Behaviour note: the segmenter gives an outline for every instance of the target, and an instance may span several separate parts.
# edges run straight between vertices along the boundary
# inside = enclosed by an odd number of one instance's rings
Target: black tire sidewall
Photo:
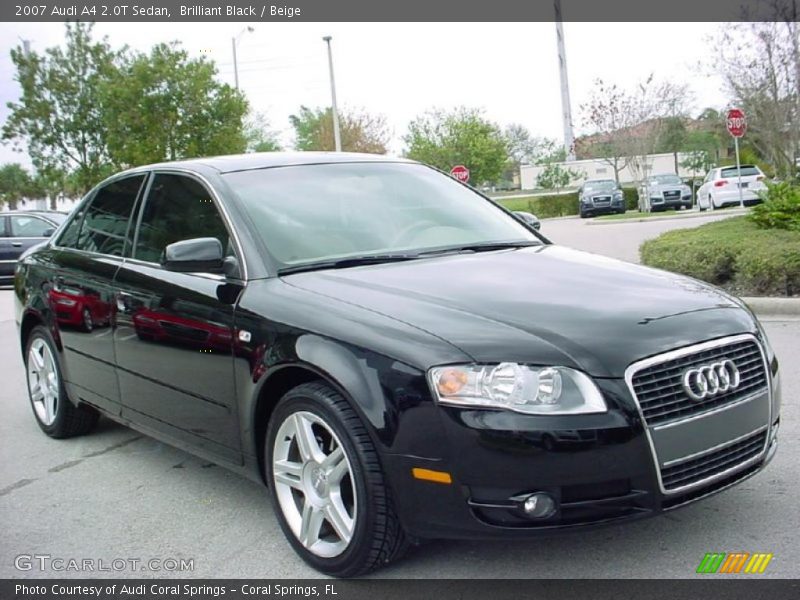
[[[27,340],[25,355],[25,376],[28,393],[29,402],[36,421],[40,428],[47,434],[51,436],[58,435],[62,428],[64,420],[66,417],[66,407],[65,403],[70,402],[65,389],[63,375],[60,362],[59,353],[48,330],[42,326],[35,326]],[[56,413],[55,418],[52,424],[48,426],[43,423],[36,412],[33,402],[28,375],[28,363],[31,346],[36,339],[42,339],[47,345],[53,357],[55,366],[59,381],[59,394],[56,405]]]

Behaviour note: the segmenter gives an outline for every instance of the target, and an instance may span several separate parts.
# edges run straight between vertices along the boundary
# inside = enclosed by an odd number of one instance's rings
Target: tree
[[[796,20],[800,5],[799,0],[772,0],[771,5],[775,18],[770,22],[745,22],[729,25],[720,30],[714,45],[716,66],[732,96],[733,101],[748,115],[748,131],[745,138],[759,154],[771,163],[779,177],[789,178],[795,175],[795,163],[800,147],[800,26]]]
[[[100,101],[104,108],[103,121],[108,133],[108,148],[114,163],[122,167],[193,157],[244,152],[247,142],[244,129],[244,117],[247,112],[247,102],[239,92],[216,79],[216,67],[202,58],[193,59],[176,43],[155,45],[149,54],[139,53],[125,56],[119,69],[100,87]]]
[[[338,111],[342,151],[359,152],[374,154],[385,154],[391,135],[387,125],[385,116],[378,114],[372,114],[365,111],[345,108]],[[332,114],[331,109],[312,109],[302,105],[297,113],[289,117],[290,122],[295,131],[295,147],[302,151],[335,151],[335,145]]]
[[[31,178],[28,172],[18,163],[11,163],[0,166],[0,206],[6,203],[11,210],[16,209],[18,202],[32,195],[33,188]]]
[[[263,113],[256,112],[250,114],[245,124],[245,135],[247,142],[247,152],[273,152],[283,150],[275,132],[271,129],[269,121]]]
[[[558,192],[579,176],[579,173],[567,168],[560,164],[555,162],[551,162],[546,165],[544,169],[537,177],[537,185],[541,188]]]
[[[656,152],[668,152],[673,154],[674,167],[677,175],[679,168],[679,161],[678,154],[684,147],[686,143],[688,133],[685,120],[681,117],[667,117],[664,122],[662,131],[656,145]]]
[[[558,145],[555,140],[547,138],[533,136],[527,128],[519,124],[514,123],[509,125],[505,128],[503,133],[506,143],[509,159],[517,168],[523,164],[533,165],[539,163],[543,157],[553,153]]]
[[[427,163],[448,172],[454,165],[463,164],[470,169],[472,182],[476,185],[497,180],[501,175],[508,155],[506,141],[498,126],[484,118],[480,110],[461,107],[450,112],[434,109],[418,117],[409,124],[408,133],[402,138],[407,145],[406,154],[409,158]]]
[[[42,55],[17,47],[10,52],[16,71],[15,79],[23,92],[19,101],[9,103],[10,114],[2,130],[3,140],[13,142],[19,152],[25,146],[37,171],[52,169],[75,173],[75,184],[80,191],[85,191],[113,171],[107,141],[106,119],[98,100],[98,90],[115,72],[115,54],[105,40],[94,42],[91,37],[92,25],[80,22],[67,23],[65,48],[56,47],[47,49]]]
[[[614,168],[615,179],[619,182],[619,172],[627,166],[637,179],[644,179],[650,167],[647,156],[655,152],[671,122],[675,134],[680,130],[676,122],[684,120],[691,98],[687,86],[668,82],[657,82],[651,74],[647,79],[630,90],[624,90],[616,85],[597,80],[590,101],[582,106],[588,126],[594,130],[596,140],[590,152]]]

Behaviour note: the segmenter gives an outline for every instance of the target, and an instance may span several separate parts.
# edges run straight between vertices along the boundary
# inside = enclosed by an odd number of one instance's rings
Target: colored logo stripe
[[[708,574],[722,573],[729,574],[737,574],[742,572],[750,574],[764,573],[767,567],[774,555],[771,553],[756,553],[752,554],[744,552],[737,552],[735,553],[706,553],[696,571],[697,573]]]

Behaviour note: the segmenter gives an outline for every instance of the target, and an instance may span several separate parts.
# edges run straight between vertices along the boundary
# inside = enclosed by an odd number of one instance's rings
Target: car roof
[[[125,172],[131,172],[161,168],[181,168],[193,170],[199,167],[209,167],[223,173],[279,167],[318,164],[349,163],[364,162],[397,162],[412,163],[416,162],[408,159],[375,154],[340,152],[265,152],[234,155],[227,155],[158,163],[137,167]]]
[[[0,216],[28,215],[41,216],[46,217],[51,214],[58,214],[67,215],[70,213],[61,211],[38,210],[32,209],[29,210],[25,209],[20,210],[4,211],[0,212]]]

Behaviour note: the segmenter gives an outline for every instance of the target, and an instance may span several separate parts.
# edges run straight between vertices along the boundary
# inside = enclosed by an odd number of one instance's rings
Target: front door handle
[[[12,246],[15,247],[22,247],[22,243],[20,242],[12,242]]]

